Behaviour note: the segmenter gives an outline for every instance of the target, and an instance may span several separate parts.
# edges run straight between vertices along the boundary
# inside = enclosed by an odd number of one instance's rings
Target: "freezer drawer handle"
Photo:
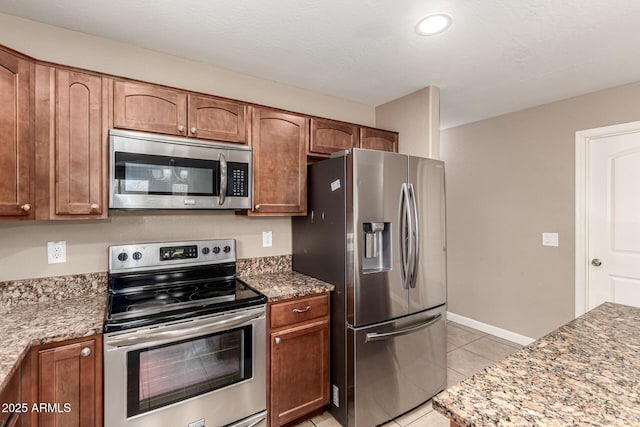
[[[436,322],[443,316],[439,313],[429,318],[424,322],[417,325],[414,325],[407,328],[385,333],[367,333],[366,335],[365,342],[379,341],[413,333],[414,332],[422,329],[428,327]]]
[[[295,308],[292,310],[294,313],[303,313],[308,311],[312,308],[311,307],[309,304],[305,309],[301,309]]]

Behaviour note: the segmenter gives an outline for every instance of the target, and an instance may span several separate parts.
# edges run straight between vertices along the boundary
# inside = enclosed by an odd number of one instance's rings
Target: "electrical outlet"
[[[272,247],[272,231],[264,231],[262,234],[262,246],[265,247]]]
[[[51,264],[58,263],[62,263],[66,262],[66,241],[60,241],[58,242],[48,242],[47,248],[48,258],[48,263]]]

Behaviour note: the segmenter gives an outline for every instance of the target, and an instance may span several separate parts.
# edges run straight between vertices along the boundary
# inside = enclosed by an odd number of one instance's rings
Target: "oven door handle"
[[[126,338],[105,340],[104,346],[118,348],[127,347],[143,343],[156,345],[172,341],[176,338],[185,339],[214,332],[231,328],[260,317],[264,315],[264,309],[246,314],[242,314],[228,319],[217,321],[213,324],[201,325],[184,329],[185,328],[179,328],[151,333],[134,334]]]

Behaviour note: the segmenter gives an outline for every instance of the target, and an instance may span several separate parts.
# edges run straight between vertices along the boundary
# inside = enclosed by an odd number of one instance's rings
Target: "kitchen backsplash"
[[[272,256],[255,258],[241,259],[237,260],[237,276],[250,276],[260,274],[273,273],[286,271],[290,271],[292,268],[292,255],[282,255],[280,256]]]
[[[103,272],[91,273],[52,277],[18,280],[0,282],[0,313],[19,305],[37,303],[86,297],[107,292],[107,273]],[[284,255],[244,259],[237,260],[237,276],[248,276],[267,273],[271,273],[291,270],[291,255]]]

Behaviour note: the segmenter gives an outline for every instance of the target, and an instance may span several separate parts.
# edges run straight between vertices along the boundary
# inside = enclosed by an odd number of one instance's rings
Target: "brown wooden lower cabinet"
[[[22,402],[20,388],[20,369],[18,369],[11,377],[0,395],[0,405],[3,405],[0,409],[0,426],[5,427],[11,427],[20,426],[21,416],[25,411]]]
[[[102,334],[88,337],[34,347],[23,364],[22,385],[22,400],[30,405],[30,411],[24,415],[24,427],[101,427],[103,418],[102,399]]]
[[[285,301],[270,305],[270,325],[278,327],[270,329],[269,336],[270,340],[269,349],[270,366],[269,381],[269,424],[273,427],[280,426],[314,413],[329,403],[329,316],[328,293],[324,295]],[[293,317],[289,323],[283,324],[282,319],[287,318],[290,313]],[[295,315],[299,315],[299,320],[295,320]]]

